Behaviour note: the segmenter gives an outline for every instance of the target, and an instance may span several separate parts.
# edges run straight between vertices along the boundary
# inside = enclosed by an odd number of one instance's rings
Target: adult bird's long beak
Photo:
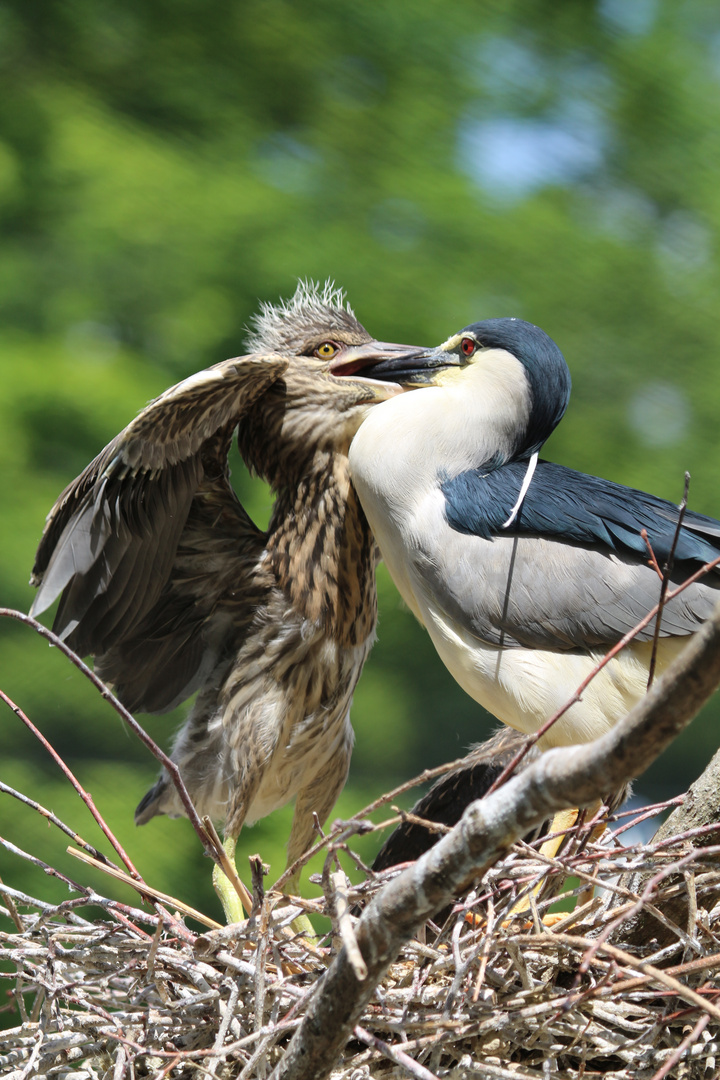
[[[330,373],[336,376],[356,375],[361,371],[365,377],[406,386],[431,385],[440,371],[461,364],[457,354],[445,351],[441,348],[426,348],[388,343],[372,342],[365,345],[349,348],[336,360],[330,362]]]

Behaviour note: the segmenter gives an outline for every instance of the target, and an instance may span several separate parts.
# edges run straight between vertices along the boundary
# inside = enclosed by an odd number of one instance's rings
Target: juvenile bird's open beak
[[[418,348],[414,346],[378,341],[372,341],[363,344],[344,347],[337,359],[330,361],[329,370],[332,375],[339,376],[350,376],[362,373],[364,378],[375,378],[374,367],[379,364],[390,364],[409,354],[418,352]]]
[[[330,362],[330,373],[336,376],[346,376],[362,373],[362,377],[409,386],[431,385],[440,371],[452,366],[460,366],[457,354],[447,352],[439,348],[434,349],[388,343],[372,342],[367,344],[346,349],[338,359]]]

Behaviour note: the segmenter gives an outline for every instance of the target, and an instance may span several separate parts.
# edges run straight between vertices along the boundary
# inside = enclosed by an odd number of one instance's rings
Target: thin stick
[[[87,854],[86,852],[69,846],[66,850],[69,854],[83,862],[134,888],[142,896],[147,896],[170,904],[183,914],[193,918],[204,925],[212,929],[223,929],[222,925],[200,912],[172,896],[154,888],[143,881],[138,881],[130,876],[115,868],[111,867]]]
[[[586,957],[590,957],[597,951],[604,952],[623,966],[638,971],[664,986],[685,1001],[713,1017],[716,1021],[720,1022],[720,1008],[702,997],[697,993],[668,974],[665,969],[661,969],[612,945],[608,942],[595,942],[579,936],[561,933],[549,935],[555,939],[574,947],[586,950]]]
[[[364,1044],[376,1050],[395,1064],[399,1065],[417,1080],[438,1080],[437,1074],[432,1073],[422,1065],[411,1058],[396,1046],[392,1046],[358,1025],[354,1029],[354,1036]]]
[[[648,552],[649,560],[652,567],[656,572],[661,582],[663,579],[663,572],[660,567],[648,536],[647,530],[644,528],[640,530],[640,535],[646,545]]]
[[[122,719],[167,771],[179,795],[186,813],[204,848],[216,863],[220,861],[218,853],[207,836],[176,764],[166,755],[104,683],[67,645],[63,640],[33,617],[14,609],[0,608],[0,617],[12,618],[29,626],[62,652],[92,684],[98,691],[104,700],[108,701]]]
[[[653,1076],[650,1080],[663,1080],[669,1074],[671,1070],[680,1060],[686,1051],[700,1036],[709,1023],[710,1017],[707,1013],[700,1017],[698,1021],[694,1027],[677,1047],[675,1051],[658,1071]]]
[[[217,850],[217,860],[223,872],[232,885],[249,917],[253,911],[253,902],[251,894],[239,877],[236,867],[228,856],[211,819],[205,815],[202,821],[203,826],[209,838]]]
[[[684,480],[684,494],[678,508],[679,512],[674,535],[669,554],[663,570],[660,595],[653,639],[653,643],[647,685],[647,690],[651,687],[654,677],[658,650],[663,609],[665,604],[670,577],[674,563],[674,558],[685,513],[687,508],[689,492],[690,474],[686,470]]]
[[[77,844],[95,858],[105,862],[109,865],[113,865],[103,853],[87,842],[53,813],[34,800],[0,781],[0,793],[10,795],[37,812],[58,828]]]
[[[350,918],[350,907],[348,902],[347,881],[344,871],[341,869],[331,874],[331,881],[333,892],[332,899],[339,935],[346,950],[351,964],[358,980],[363,981],[367,976],[367,966],[359,949]]]
[[[603,668],[643,630],[651,622],[658,612],[660,605],[656,604],[636,626],[626,634],[620,640],[598,663],[567,702],[534,733],[488,789],[486,796],[495,792],[513,773],[516,767],[539,740],[571,707],[581,699],[582,693]],[[720,556],[710,562],[705,564],[679,586],[665,595],[666,602],[672,600],[687,588],[720,564]]]
[[[19,913],[12,897],[8,894],[4,894],[3,893],[9,914],[16,928],[20,933],[24,933],[26,928]],[[0,875],[0,885],[4,884],[3,883],[2,877]]]
[[[135,867],[117,839],[104,821],[91,796],[82,786],[67,765],[45,737],[27,716],[21,708],[13,702],[5,692],[0,689],[0,697],[34,735],[53,759],[87,807],[96,822],[123,862],[130,872],[138,881],[142,881],[142,877]]]
[[[352,820],[357,823],[363,818],[363,824],[370,830],[376,831],[397,823],[396,819],[376,825],[365,820],[371,813],[395,799],[404,792],[438,777],[465,763],[465,757],[427,770],[398,786],[391,791],[379,797],[358,812]],[[273,889],[281,891],[286,881],[290,879],[318,853],[324,849],[329,843],[337,841],[339,835],[345,832],[347,824],[343,823],[310,848],[283,872],[274,884]]]

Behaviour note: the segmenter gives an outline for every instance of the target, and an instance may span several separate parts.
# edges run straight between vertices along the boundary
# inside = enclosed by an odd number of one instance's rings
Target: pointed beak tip
[[[329,370],[333,376],[348,377],[361,374],[364,379],[381,382],[388,382],[404,386],[415,386],[430,383],[435,373],[432,367],[426,368],[425,360],[430,357],[431,350],[413,346],[382,342],[372,342],[367,344],[346,349],[337,359],[330,362]]]

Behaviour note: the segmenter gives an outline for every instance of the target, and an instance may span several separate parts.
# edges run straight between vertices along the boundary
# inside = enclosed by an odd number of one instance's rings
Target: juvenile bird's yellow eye
[[[335,355],[339,348],[331,341],[321,343],[314,351],[314,355],[319,358],[324,359],[329,359]]]

